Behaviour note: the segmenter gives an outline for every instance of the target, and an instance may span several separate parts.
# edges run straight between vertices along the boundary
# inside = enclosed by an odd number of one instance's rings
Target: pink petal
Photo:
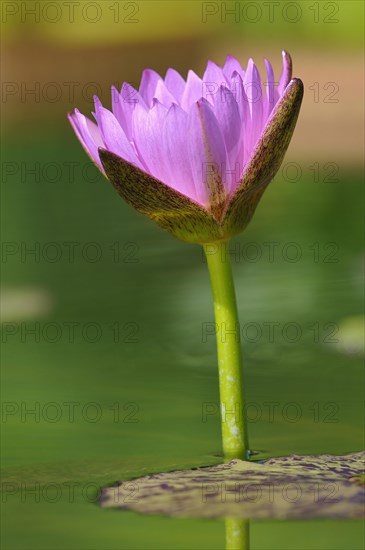
[[[99,156],[98,149],[100,147],[104,147],[104,143],[101,136],[97,125],[80,113],[78,109],[74,109],[74,113],[68,115],[69,120],[75,132],[85,151],[90,157],[100,168],[104,172]]]
[[[175,69],[169,68],[166,73],[165,80],[165,84],[170,93],[174,96],[179,103],[181,102],[182,96],[186,85],[185,81],[182,77]]]
[[[226,188],[229,192],[240,182],[243,169],[242,146],[241,138],[242,126],[240,113],[238,105],[231,91],[226,86],[221,86],[218,95],[214,97],[214,104],[212,108],[222,134],[225,143],[229,165],[231,169],[226,168]]]
[[[267,76],[266,85],[266,97],[264,101],[264,107],[263,122],[265,122],[269,116],[272,110],[273,109],[278,98],[278,95],[275,84],[275,79],[273,69],[270,61],[264,58]]]
[[[214,100],[215,96],[220,94],[219,93],[220,88],[223,84],[227,86],[227,81],[225,77],[221,68],[217,66],[214,62],[208,61],[207,67],[204,73],[203,78],[203,93],[202,97],[207,100],[214,105]]]
[[[215,82],[219,87],[222,85],[226,85],[227,81],[222,69],[218,65],[211,61],[208,61],[206,69],[203,76],[203,82]]]
[[[186,84],[181,101],[181,106],[184,110],[188,111],[191,106],[203,97],[203,85],[202,80],[198,77],[194,71],[189,70]]]
[[[168,108],[174,103],[174,104],[178,103],[174,96],[170,93],[165,84],[163,80],[159,80],[157,83],[156,92],[155,90],[154,98],[164,105]]]
[[[147,106],[151,108],[153,97],[154,97],[158,81],[162,79],[160,75],[154,71],[150,69],[143,70],[139,91]]]
[[[225,145],[223,137],[217,121],[208,102],[203,99],[191,107],[189,114],[188,131],[188,145],[191,168],[198,202],[206,207],[210,206],[211,197],[215,188],[221,183],[216,181],[216,177],[213,172],[213,168],[219,175],[222,184],[225,178],[225,174],[227,167],[227,157]]]
[[[236,101],[231,91],[226,86],[221,86],[218,95],[214,97],[214,102],[212,108],[212,110],[218,123],[224,139],[227,151],[229,153],[236,147],[241,131],[241,119],[239,109]]]
[[[229,87],[237,103],[239,110],[242,126],[244,128],[246,128],[250,121],[249,103],[244,89],[243,81],[240,75],[236,72],[233,72]]]
[[[248,139],[248,145],[249,149],[252,149],[258,139],[262,126],[263,103],[261,79],[257,68],[252,59],[250,59],[246,71],[244,81],[244,87],[248,101],[251,123],[249,130],[249,135],[245,134]]]
[[[130,84],[124,83],[120,94],[115,87],[112,87],[112,109],[113,113],[122,127],[129,141],[132,141],[132,119],[133,113],[136,103],[141,103],[145,106],[145,103],[138,91],[133,88]]]
[[[248,100],[244,88],[241,76],[236,72],[234,72],[231,79],[230,88],[236,100],[239,111],[241,123],[241,133],[239,141],[239,148],[237,153],[237,157],[240,167],[241,173],[243,170],[246,162],[247,154],[248,137],[251,125],[251,118]],[[232,167],[236,166],[231,163]]]
[[[189,163],[188,142],[187,138],[188,132],[188,114],[175,103],[170,108],[167,114],[163,130],[163,149],[166,155],[165,159],[168,171],[168,182],[171,187],[192,199],[196,201],[196,195],[191,168]]]
[[[167,114],[168,109],[155,99],[152,108],[147,110],[140,104],[136,105],[133,116],[133,130],[134,142],[140,159],[144,167],[143,169],[156,178],[165,183],[169,184],[166,156],[162,143],[164,122]]]
[[[116,154],[129,162],[134,164],[139,167],[142,167],[133,148],[121,126],[113,113],[103,107],[97,97],[95,99],[95,116],[105,145],[108,150]]]
[[[289,83],[292,77],[292,61],[290,56],[288,52],[284,51],[282,51],[283,64],[283,68],[279,82],[278,89],[279,96],[283,95],[285,89]]]
[[[243,80],[245,73],[239,61],[234,57],[230,55],[228,55],[225,62],[223,69],[223,72],[227,80],[230,81],[234,72],[236,72],[240,75]]]

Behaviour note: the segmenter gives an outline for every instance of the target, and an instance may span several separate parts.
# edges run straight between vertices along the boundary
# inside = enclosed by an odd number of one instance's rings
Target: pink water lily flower
[[[112,89],[112,110],[107,109],[95,98],[95,124],[76,109],[69,117],[76,134],[86,151],[128,203],[179,238],[190,242],[205,243],[227,239],[246,227],[264,190],[279,168],[291,138],[299,112],[303,94],[303,83],[298,79],[292,79],[292,63],[288,53],[283,52],[283,70],[277,82],[270,62],[265,59],[266,73],[263,83],[255,63],[250,59],[245,71],[234,57],[228,56],[222,68],[209,60],[202,79],[190,70],[185,81],[177,71],[169,69],[164,78],[150,69],[144,70],[138,91],[128,84],[123,85],[122,90]]]

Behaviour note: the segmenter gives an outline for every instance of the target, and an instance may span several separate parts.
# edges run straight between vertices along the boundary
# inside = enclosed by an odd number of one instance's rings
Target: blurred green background
[[[265,55],[279,72],[283,47],[292,54],[295,74],[305,83],[305,97],[299,121],[283,167],[267,191],[248,230],[232,242],[232,257],[243,333],[242,346],[245,364],[251,447],[259,458],[289,454],[349,453],[363,448],[363,170],[363,2],[354,1],[324,2],[246,2],[152,1],[104,2],[2,2],[2,278],[2,548],[8,550],[198,549],[224,548],[224,522],[168,519],[100,509],[95,502],[98,487],[151,472],[212,464],[221,461],[219,415],[203,416],[205,405],[219,401],[214,336],[204,336],[204,324],[214,321],[207,270],[200,249],[177,241],[124,204],[90,164],[64,116],[76,106],[87,115],[92,109],[92,94],[97,92],[106,106],[110,106],[110,86],[128,81],[137,85],[143,68],[149,67],[163,73],[171,66],[186,74],[189,67],[201,74],[208,58],[221,64],[229,52],[245,63],[252,56],[262,71]],[[363,526],[357,521],[251,522],[251,548],[259,550],[335,550],[363,548]],[[273,338],[268,326],[276,326]]]

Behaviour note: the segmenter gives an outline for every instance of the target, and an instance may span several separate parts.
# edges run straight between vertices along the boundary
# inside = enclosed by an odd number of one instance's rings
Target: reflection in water
[[[226,544],[226,550],[249,550],[250,546],[249,533],[249,520],[245,520],[238,518],[225,518]]]

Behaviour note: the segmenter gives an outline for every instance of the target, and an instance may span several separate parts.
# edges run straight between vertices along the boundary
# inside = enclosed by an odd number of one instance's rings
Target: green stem
[[[224,455],[228,459],[237,458],[248,459],[248,444],[245,424],[241,364],[240,341],[240,331],[234,286],[230,261],[229,250],[227,240],[215,243],[203,245],[207,260],[211,281],[214,304],[216,327],[220,396],[222,434]]]
[[[226,550],[249,550],[250,545],[249,536],[249,521],[237,518],[225,518],[226,544]]]

